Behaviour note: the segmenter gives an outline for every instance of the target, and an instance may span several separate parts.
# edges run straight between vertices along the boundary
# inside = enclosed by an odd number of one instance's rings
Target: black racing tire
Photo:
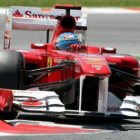
[[[19,112],[16,108],[12,107],[11,112],[0,112],[0,119],[3,120],[11,120],[15,119],[19,116]]]
[[[19,52],[11,50],[0,50],[0,88],[12,89],[16,90],[20,89],[24,89],[24,59],[23,55]],[[18,117],[19,113],[19,111],[12,107],[11,112],[0,112],[2,118],[7,119],[14,119]]]
[[[24,59],[23,55],[19,52],[10,50],[0,50],[0,88],[13,89],[23,89],[24,87]]]

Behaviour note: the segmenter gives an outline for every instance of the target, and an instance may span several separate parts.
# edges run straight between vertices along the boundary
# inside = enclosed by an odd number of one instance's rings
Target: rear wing
[[[40,8],[30,7],[12,6],[10,8],[6,13],[5,33],[4,38],[4,47],[5,49],[9,48],[11,35],[11,30],[26,30],[37,31],[53,30],[55,27],[58,21],[58,17],[60,17],[66,15],[67,8],[71,9],[70,10],[70,15],[74,17],[76,21],[76,28],[77,26],[76,32],[79,33],[83,33],[83,31],[87,30],[87,14],[83,14],[81,11],[81,9],[79,5],[78,7],[74,6],[72,8],[72,5],[67,5],[61,6],[63,5],[58,5],[54,7],[54,9],[43,10]]]
[[[27,30],[44,30],[48,29],[53,30],[58,20],[57,19],[58,15],[59,17],[65,15],[66,15],[66,9],[58,9],[42,10],[41,8],[27,7],[22,7],[12,6],[10,9],[11,12],[12,10],[12,29]],[[87,16],[86,14],[82,14],[81,10],[75,10],[71,9],[70,11],[70,15],[74,17],[75,17],[76,21],[76,25],[79,30],[85,30],[87,26]]]

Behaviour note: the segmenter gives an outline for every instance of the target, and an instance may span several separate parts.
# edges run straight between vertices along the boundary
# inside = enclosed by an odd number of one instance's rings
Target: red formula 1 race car
[[[140,97],[138,96],[140,91],[139,80],[139,61],[135,58],[133,56],[116,54],[116,48],[112,48],[104,47],[100,48],[98,47],[85,45],[85,35],[87,28],[87,15],[81,12],[81,6],[65,5],[55,5],[54,9],[48,11],[44,11],[39,8],[25,7],[11,7],[6,14],[6,20],[4,42],[4,49],[0,51],[0,104],[1,114],[7,115],[10,119],[18,117],[19,111],[37,113],[43,113],[47,115],[83,116],[104,117],[114,117],[139,116]],[[31,43],[31,50],[28,51],[24,50],[14,50],[10,49],[11,29],[22,30],[45,30],[47,33],[46,40],[47,38],[47,43]],[[51,39],[50,38],[50,32],[53,31]]]

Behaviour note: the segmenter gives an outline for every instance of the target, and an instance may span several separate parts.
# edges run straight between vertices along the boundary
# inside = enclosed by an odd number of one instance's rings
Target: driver
[[[70,32],[65,32],[67,33],[62,33],[58,38],[55,43],[56,49],[61,50],[69,50],[71,45],[74,44],[82,44],[78,38],[78,36]]]

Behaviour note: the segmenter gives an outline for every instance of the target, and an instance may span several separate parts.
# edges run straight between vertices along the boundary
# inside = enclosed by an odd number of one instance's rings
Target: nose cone
[[[82,65],[81,64],[84,73],[90,75],[97,76],[101,76],[106,77],[110,76],[111,72],[111,71],[105,58],[101,55],[94,55],[86,54],[88,55],[84,55],[81,57],[81,61]]]

